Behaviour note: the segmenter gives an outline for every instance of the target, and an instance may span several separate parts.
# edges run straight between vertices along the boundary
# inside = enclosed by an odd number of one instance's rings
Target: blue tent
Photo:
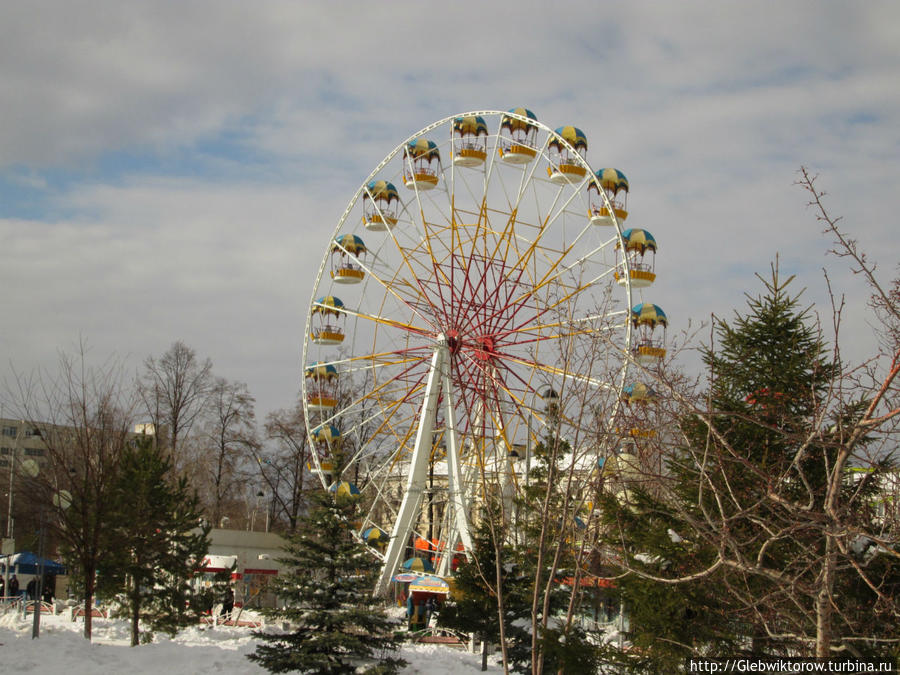
[[[0,557],[0,573],[5,573],[7,563],[10,563],[10,573],[27,574],[35,575],[39,573],[41,561],[43,563],[44,573],[51,575],[58,575],[67,573],[64,565],[46,558],[42,560],[36,555],[28,551],[24,551],[19,553]]]

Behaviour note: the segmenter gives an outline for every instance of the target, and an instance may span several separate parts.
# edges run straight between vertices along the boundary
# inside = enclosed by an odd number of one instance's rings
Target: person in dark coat
[[[10,577],[9,586],[9,596],[15,598],[19,596],[19,582],[16,575],[14,574]]]
[[[36,578],[32,578],[28,583],[26,587],[26,599],[30,600],[35,599],[36,591]]]
[[[223,600],[222,607],[220,615],[229,616],[233,610],[234,606],[234,592],[232,588],[228,588],[226,592]]]

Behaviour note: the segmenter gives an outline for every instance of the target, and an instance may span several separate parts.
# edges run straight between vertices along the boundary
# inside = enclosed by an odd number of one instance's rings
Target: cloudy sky
[[[303,323],[316,271],[345,205],[378,162],[408,136],[435,120],[460,112],[528,106],[550,127],[573,124],[588,134],[590,164],[621,168],[631,180],[629,225],[648,228],[660,243],[653,301],[667,310],[675,332],[739,306],[778,252],[784,272],[796,273],[809,301],[824,303],[823,265],[848,297],[847,348],[862,356],[872,344],[863,309],[865,291],[841,263],[825,256],[829,244],[795,181],[801,164],[819,175],[830,209],[890,275],[900,259],[896,222],[900,207],[900,5],[895,2],[400,2],[29,1],[0,3],[0,375],[51,365],[83,337],[97,360],[115,353],[134,369],[179,339],[213,360],[217,374],[246,383],[258,400],[258,415],[292,404],[298,390]]]

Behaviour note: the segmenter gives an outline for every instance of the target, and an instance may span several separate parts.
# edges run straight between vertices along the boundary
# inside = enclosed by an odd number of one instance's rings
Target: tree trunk
[[[85,571],[84,608],[85,612],[84,617],[84,638],[90,641],[92,638],[92,609],[94,594],[94,574],[93,569],[89,570],[86,567]]]
[[[830,656],[832,617],[832,595],[836,560],[834,536],[829,531],[826,535],[826,546],[823,558],[823,566],[820,576],[820,582],[816,600],[816,657],[823,658]]]
[[[131,600],[131,646],[133,647],[139,645],[139,627],[140,605],[139,591],[136,588],[135,591],[132,595]]]
[[[492,538],[493,539],[495,562],[495,578],[497,593],[497,608],[499,620],[499,635],[504,673],[509,673],[508,656],[506,646],[505,594],[503,586],[502,551],[502,542],[499,541],[499,534],[495,531]],[[486,669],[486,652],[483,658],[483,663]]]

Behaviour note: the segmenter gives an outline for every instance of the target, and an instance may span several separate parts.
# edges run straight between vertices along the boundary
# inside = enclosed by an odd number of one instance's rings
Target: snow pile
[[[40,673],[44,675],[97,675],[111,673],[130,675],[161,673],[165,675],[262,675],[269,672],[245,657],[255,650],[256,643],[249,628],[215,627],[191,627],[172,638],[160,633],[152,644],[130,648],[129,624],[121,620],[93,619],[93,643],[82,638],[83,624],[81,620],[73,622],[63,615],[41,617],[40,639],[31,639],[32,617],[10,612],[0,615],[0,671],[12,673]],[[409,664],[403,672],[409,674],[454,675],[479,671],[481,657],[458,648],[425,644],[404,646],[400,654]],[[501,672],[501,667],[490,665],[487,672]]]

